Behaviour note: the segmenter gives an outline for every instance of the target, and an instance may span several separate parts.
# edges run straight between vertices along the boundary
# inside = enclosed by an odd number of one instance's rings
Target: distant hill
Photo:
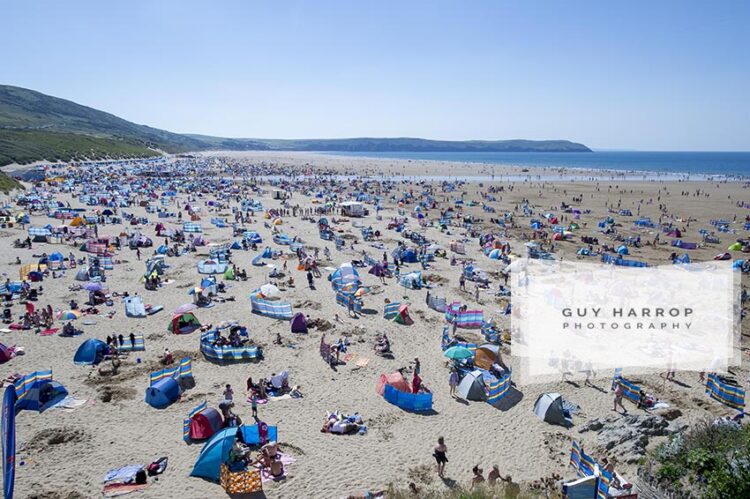
[[[40,160],[54,161],[153,156],[162,152],[173,153],[208,150],[268,150],[283,151],[402,152],[591,152],[585,145],[563,140],[538,141],[522,140],[480,141],[442,141],[413,138],[366,138],[290,140],[280,139],[239,139],[174,133],[130,122],[111,114],[62,99],[19,87],[0,85],[0,166],[11,163],[25,164]]]
[[[315,151],[334,152],[592,152],[585,145],[565,140],[545,140],[541,141],[525,140],[509,140],[487,141],[474,140],[468,141],[446,141],[415,138],[356,138],[334,139],[302,139],[298,140],[280,139],[228,139],[199,135],[187,135],[210,145],[216,150],[229,147],[233,150]]]

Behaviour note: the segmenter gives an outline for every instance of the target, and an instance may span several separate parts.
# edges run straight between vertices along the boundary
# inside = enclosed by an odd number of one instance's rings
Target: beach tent
[[[168,330],[174,334],[187,334],[201,327],[201,324],[194,314],[190,312],[185,312],[173,316],[168,326]]]
[[[67,396],[68,392],[64,386],[52,379],[52,370],[33,372],[14,382],[17,401],[15,406],[16,412],[23,410],[30,410],[43,412]]]
[[[169,376],[161,379],[155,382],[148,387],[146,391],[145,401],[151,406],[158,409],[166,407],[178,399],[181,393],[181,389],[177,380]]]
[[[381,374],[376,385],[376,392],[383,397],[386,384],[387,385],[392,386],[400,391],[406,392],[410,392],[411,390],[408,383],[404,378],[400,372],[397,371],[390,374]]]
[[[205,401],[202,405],[203,409],[195,413],[190,417],[189,436],[190,440],[205,440],[212,436],[223,427],[223,419],[220,412],[216,408],[205,407]]]
[[[208,259],[197,262],[197,269],[199,273],[204,274],[215,274],[224,273],[228,267],[228,263],[222,263],[217,260]]]
[[[140,296],[133,296],[124,298],[125,312],[127,317],[146,317],[145,306]]]
[[[629,251],[627,247],[623,245],[619,245],[621,246],[617,247],[616,252],[620,255],[629,255]]]
[[[96,365],[102,361],[108,349],[107,345],[103,341],[96,339],[86,339],[79,347],[74,356],[74,363],[77,365]]]
[[[307,333],[308,331],[307,322],[306,318],[304,314],[299,312],[294,315],[291,321],[291,333]]]
[[[203,445],[190,476],[205,478],[214,481],[218,481],[221,473],[221,465],[229,461],[229,454],[237,435],[238,430],[242,432],[243,441],[249,445],[255,445],[272,441],[278,441],[277,430],[276,426],[268,426],[264,423],[260,423],[261,427],[257,425],[226,428],[216,433]],[[259,436],[262,431],[263,437]]]
[[[475,353],[474,365],[479,368],[486,370],[490,370],[493,364],[499,363],[499,345],[485,344],[479,347],[478,347]]]
[[[486,394],[485,387],[481,371],[476,370],[466,374],[457,387],[457,391],[460,396],[467,400],[482,401],[486,400]]]
[[[742,250],[742,244],[738,242],[736,242],[732,244],[727,248],[730,251],[738,251]]]
[[[368,273],[375,276],[379,277],[387,275],[387,271],[385,267],[380,262],[376,263],[369,269]]]
[[[406,304],[395,303],[389,305],[395,305],[396,310],[390,313],[387,318],[392,321],[400,324],[411,325],[413,322],[409,315],[408,310],[408,305]],[[387,308],[384,313],[388,313]],[[388,306],[386,304],[386,309]]]
[[[556,424],[568,427],[572,426],[572,420],[564,414],[563,399],[559,393],[542,393],[537,399],[534,405],[534,413],[542,420],[551,424]]]
[[[228,266],[225,271],[223,275],[224,280],[235,280],[235,273],[233,267]]]

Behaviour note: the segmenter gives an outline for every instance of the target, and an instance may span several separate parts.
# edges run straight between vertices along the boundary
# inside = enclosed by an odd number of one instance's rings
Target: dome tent
[[[476,370],[466,374],[458,385],[457,390],[458,394],[466,400],[481,401],[486,400],[486,395],[485,386],[481,371]]]
[[[566,416],[563,404],[563,397],[558,393],[544,393],[539,396],[534,405],[534,413],[542,420],[551,424],[557,424],[562,426],[569,427],[573,425],[572,419],[568,416]]]
[[[190,418],[189,438],[192,440],[204,440],[209,438],[222,428],[224,423],[221,414],[217,409],[210,407],[205,407]]]
[[[74,358],[74,363],[77,365],[94,365],[98,364],[103,360],[108,348],[106,344],[102,341],[97,339],[86,339],[80,346],[76,352]]]

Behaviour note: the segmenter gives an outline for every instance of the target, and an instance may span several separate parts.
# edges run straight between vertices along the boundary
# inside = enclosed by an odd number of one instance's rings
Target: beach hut
[[[366,215],[367,211],[365,207],[361,202],[353,201],[347,201],[340,204],[341,213],[343,216],[356,217],[362,217]]]
[[[108,349],[107,345],[103,341],[96,339],[86,339],[79,347],[74,356],[74,363],[77,365],[95,365],[101,362],[104,358]]]
[[[487,398],[485,387],[481,371],[476,370],[466,374],[458,385],[457,390],[458,394],[466,400],[483,401]]]
[[[569,427],[573,425],[572,420],[565,414],[563,400],[562,396],[558,393],[542,393],[537,399],[534,405],[534,414],[542,420],[549,423]]]
[[[174,334],[187,334],[192,332],[201,327],[201,323],[200,322],[193,313],[188,311],[189,312],[180,313],[173,316],[168,326],[168,330]]]

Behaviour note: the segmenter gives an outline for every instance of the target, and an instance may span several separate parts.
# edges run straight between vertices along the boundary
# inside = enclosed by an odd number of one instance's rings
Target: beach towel
[[[53,335],[58,333],[59,329],[60,328],[49,328],[51,329],[46,329],[41,331],[39,334],[42,336],[48,336]]]
[[[149,484],[131,484],[116,483],[104,485],[102,493],[106,497],[116,497],[128,494],[134,492],[142,491],[148,488]]]
[[[287,474],[288,466],[296,461],[295,458],[290,455],[278,452],[277,456],[277,460],[280,460],[284,466],[284,473],[279,477],[274,477],[270,474],[270,470],[263,468],[261,470],[261,474],[263,483],[271,481],[279,481],[285,479]]]
[[[141,464],[130,465],[110,470],[106,473],[103,482],[106,483],[113,482],[124,483],[128,483],[135,480],[136,473],[145,467],[145,466]]]

